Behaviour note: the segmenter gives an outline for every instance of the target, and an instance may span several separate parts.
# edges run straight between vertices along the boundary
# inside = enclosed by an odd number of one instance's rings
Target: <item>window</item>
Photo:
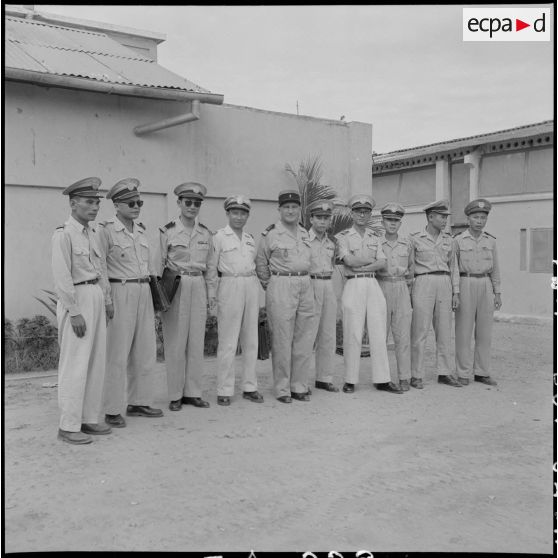
[[[547,273],[551,274],[553,270],[552,266],[553,250],[553,229],[549,228],[537,228],[530,231],[530,254],[529,271],[532,273]]]

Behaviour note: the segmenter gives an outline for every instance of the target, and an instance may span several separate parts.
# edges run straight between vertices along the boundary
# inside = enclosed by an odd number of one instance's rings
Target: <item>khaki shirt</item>
[[[149,259],[150,255],[148,241],[142,224],[134,223],[132,232],[128,231],[122,222],[116,216],[111,219],[99,223],[97,230],[98,242],[101,254],[102,271],[106,279],[133,279],[144,278],[150,275],[150,268]],[[109,293],[107,304],[111,302]]]
[[[412,252],[410,240],[406,237],[400,236],[396,239],[392,241],[387,240],[385,236],[379,240],[381,247],[387,260],[387,267],[377,271],[377,276],[404,277],[412,274]]]
[[[178,217],[160,229],[160,241],[158,263],[159,275],[161,275],[164,268],[168,266],[172,271],[200,271],[205,272],[207,268],[207,262],[212,244],[212,232],[204,225],[196,221],[191,233],[187,232],[182,223],[181,219]]]
[[[489,274],[493,287],[494,293],[500,293],[501,285],[499,265],[498,261],[495,238],[491,235],[483,231],[477,240],[468,229],[455,237],[457,261],[460,272],[480,274],[485,273]]]
[[[263,288],[266,289],[272,272],[310,272],[311,252],[309,234],[302,226],[297,225],[296,235],[291,234],[280,221],[263,231],[258,247],[256,261],[256,271]]]
[[[109,287],[102,275],[100,253],[95,234],[95,230],[91,227],[85,227],[76,220],[70,216],[69,220],[63,225],[56,229],[52,238],[52,268],[55,290],[61,303],[68,311],[71,317],[81,314],[75,294],[75,284],[86,281],[97,279],[106,297]]]
[[[255,269],[256,247],[254,238],[250,233],[243,232],[240,239],[228,224],[226,227],[218,230],[213,236],[212,246],[207,264],[207,271],[206,278],[208,290],[208,296],[212,297],[216,296],[218,280],[218,272],[229,274],[245,274],[255,273]]]
[[[456,261],[455,252],[455,244],[454,240],[450,234],[444,231],[440,232],[437,238],[432,237],[425,229],[410,236],[415,276],[435,271],[446,271],[450,273],[453,294],[459,294],[459,274]]]
[[[333,273],[335,261],[335,242],[325,233],[321,241],[312,227],[309,232],[309,236],[311,252],[311,260],[310,273],[315,274]]]
[[[344,263],[344,276],[362,272],[372,271],[371,266],[378,260],[387,259],[381,247],[379,238],[370,230],[366,229],[363,237],[353,226],[349,229],[341,232],[336,235],[338,243],[338,259],[343,260],[346,255],[353,255],[368,261],[371,263],[358,267],[351,267]]]

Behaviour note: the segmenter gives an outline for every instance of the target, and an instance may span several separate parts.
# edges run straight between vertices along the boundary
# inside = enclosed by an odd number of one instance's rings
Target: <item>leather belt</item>
[[[489,274],[487,273],[482,273],[478,274],[472,273],[460,272],[460,276],[463,277],[469,277],[480,278],[489,277]]]
[[[360,278],[375,278],[375,274],[374,272],[371,272],[367,273],[359,273],[351,275],[347,275],[346,278],[347,279]]]
[[[179,273],[180,275],[187,276],[200,276],[204,274],[200,271],[179,271],[181,272],[176,272]]]
[[[109,282],[114,283],[120,283],[123,285],[127,283],[149,283],[149,278],[126,279],[123,279],[109,278]]]
[[[416,276],[429,275],[450,275],[450,272],[448,271],[434,271],[430,272],[420,273],[415,274]]]
[[[236,273],[219,272],[220,276],[223,277],[248,277],[255,276],[255,272],[237,273]]]
[[[386,275],[379,275],[375,278],[379,281],[406,281],[405,277],[402,275],[397,276],[393,275],[394,276]]]
[[[289,276],[287,277],[296,276],[306,276],[309,274],[308,271],[303,271],[299,272],[271,272],[271,275],[280,276]]]
[[[98,283],[98,278],[95,278],[95,279],[78,282],[79,283],[74,283],[75,286],[82,285],[90,284],[93,285]]]
[[[332,278],[332,274],[310,274],[310,277],[313,279],[328,280]]]

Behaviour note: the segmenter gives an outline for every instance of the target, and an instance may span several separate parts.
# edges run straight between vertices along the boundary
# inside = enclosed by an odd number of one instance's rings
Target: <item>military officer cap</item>
[[[279,192],[278,201],[280,206],[287,203],[296,203],[299,205],[301,205],[300,195],[298,190],[284,190]]]
[[[375,207],[375,202],[371,196],[364,194],[356,194],[349,199],[348,204],[351,210],[360,209],[367,209],[371,211]]]
[[[484,199],[475,199],[466,205],[464,212],[466,216],[468,216],[473,213],[482,212],[488,214],[492,208],[492,204],[488,200]]]
[[[382,207],[381,212],[382,216],[396,219],[401,220],[401,219],[405,213],[405,209],[399,204],[392,202],[393,203],[388,203]]]
[[[308,205],[308,210],[311,215],[320,215],[331,216],[333,211],[333,205],[332,201],[328,200],[317,200]]]
[[[442,199],[434,202],[424,207],[423,211],[427,214],[432,212],[444,215],[450,215],[451,213],[449,210],[450,205],[448,199]]]
[[[228,211],[232,209],[239,209],[244,211],[249,212],[251,208],[251,199],[241,195],[237,195],[226,198],[224,205],[225,211]]]
[[[98,198],[103,196],[99,191],[98,192],[101,181],[99,177],[87,177],[72,184],[63,190],[62,194],[72,197],[77,196],[83,197]]]
[[[140,196],[138,190],[140,184],[139,180],[135,178],[126,178],[119,181],[110,189],[106,195],[106,199],[112,199],[113,202],[119,202]]]
[[[179,185],[174,188],[174,194],[181,198],[185,197],[203,200],[207,192],[207,188],[203,185],[199,183],[195,182],[187,182]]]

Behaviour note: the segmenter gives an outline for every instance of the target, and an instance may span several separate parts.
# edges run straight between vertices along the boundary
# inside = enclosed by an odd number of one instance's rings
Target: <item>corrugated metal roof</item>
[[[164,68],[151,59],[129,49],[102,33],[63,27],[15,17],[5,17],[5,67],[36,71],[48,74],[79,77],[105,82],[129,85],[166,88],[203,93],[211,92]]]

